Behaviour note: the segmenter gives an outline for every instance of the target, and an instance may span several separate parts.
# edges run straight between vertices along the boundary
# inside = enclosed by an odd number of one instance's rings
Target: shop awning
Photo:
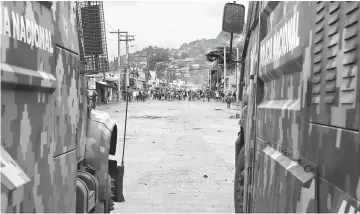
[[[102,85],[109,86],[106,82],[101,81],[97,81],[97,83]]]

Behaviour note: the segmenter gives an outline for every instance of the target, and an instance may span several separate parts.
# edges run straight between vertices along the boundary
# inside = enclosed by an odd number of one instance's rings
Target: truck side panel
[[[54,2],[51,9],[41,2],[1,2],[0,24],[1,42],[1,122],[2,146],[23,170],[30,180],[17,195],[4,195],[2,190],[2,197],[12,197],[12,201],[1,209],[7,212],[75,212],[75,196],[76,164],[75,137],[69,142],[63,142],[61,147],[61,142],[55,134],[56,113],[61,113],[73,130],[78,126],[78,118],[69,117],[69,111],[56,111],[58,95],[55,91],[59,88],[57,80],[72,79],[68,83],[76,82],[75,74],[77,69],[60,74],[56,72],[59,67],[68,68],[70,64],[68,60],[56,66],[57,61],[55,56],[56,46],[70,51],[77,55],[78,51],[78,39],[77,35],[74,3],[66,2]],[[74,84],[61,87],[65,91],[61,95],[61,100],[66,100],[69,107],[79,100],[74,99]],[[78,117],[78,108],[71,115]],[[75,135],[75,131],[67,134]]]
[[[57,212],[68,213],[75,212],[76,206],[76,178],[77,167],[76,154],[76,150],[72,150],[67,153],[54,158],[54,164],[55,170],[54,175],[54,200],[53,209]]]
[[[57,85],[55,93],[55,133],[56,145],[54,157],[70,151],[75,150],[76,135],[77,129],[77,120],[79,110],[78,93],[77,89],[78,85],[77,79],[78,75],[78,61],[77,56],[70,52],[61,48],[57,47],[55,49],[56,64],[56,68],[54,76],[57,80]]]
[[[310,74],[311,50],[311,35],[312,22],[315,12],[310,2],[268,3],[261,12],[261,23],[267,23],[267,25],[261,24],[260,35],[260,62],[259,77],[262,81],[263,88],[258,86],[259,94],[257,101],[257,125],[256,129],[257,145],[257,150],[259,160],[258,173],[262,179],[254,188],[256,193],[254,205],[254,212],[316,212],[317,208],[316,197],[317,182],[316,173],[316,168],[306,160],[302,159],[301,149],[304,140],[302,131],[307,123],[306,107],[305,103],[306,99],[304,92],[307,88],[307,82],[305,81]],[[305,166],[311,167],[311,171],[304,171]]]
[[[53,146],[51,132],[54,126],[51,116],[53,113],[54,106],[49,103],[50,94],[38,92],[28,92],[2,87],[1,97],[2,105],[2,136],[4,140],[4,147],[24,171],[31,180],[29,185],[25,186],[23,194],[27,196],[24,201],[19,202],[17,207],[8,207],[14,210],[6,210],[6,212],[16,212],[15,210],[46,212],[51,212],[53,200],[53,181],[54,177],[53,154]],[[13,68],[13,72],[15,77],[20,68]],[[2,76],[4,77],[8,75],[7,71],[2,70]],[[42,96],[45,100],[40,100]],[[34,88],[29,86],[29,89]]]
[[[244,94],[245,93],[244,99],[247,100],[248,107],[246,111],[245,132],[245,162],[244,183],[248,185],[244,187],[244,207],[248,208],[253,203],[251,200],[253,196],[253,187],[252,182],[253,176],[253,172],[255,141],[255,112],[256,95],[257,85],[257,79],[255,76],[252,80],[249,76],[258,74],[258,63],[259,41],[259,25],[256,25],[254,29],[251,33],[249,44],[246,55],[244,80],[245,84]],[[258,2],[253,2],[249,4],[253,11],[253,14],[248,17],[249,22],[248,24],[250,27],[258,16],[255,11],[259,11],[260,6]]]
[[[299,2],[295,4],[283,2],[269,2],[262,5],[260,28],[260,63],[259,76],[263,83],[258,85],[256,141],[254,202],[255,212],[357,212],[360,208],[360,153],[359,149],[360,137],[359,133],[360,121],[360,100],[358,68],[360,64],[360,51],[358,47],[360,43],[360,4],[356,2]],[[261,85],[265,88],[261,96]]]
[[[316,5],[316,26],[313,35],[314,39],[313,42],[314,48],[312,60],[313,69],[311,78],[312,86],[310,105],[310,118],[309,137],[307,149],[312,148],[311,155],[304,154],[304,156],[312,162],[317,164],[319,169],[319,175],[323,180],[319,189],[326,187],[331,188],[327,196],[320,199],[322,203],[329,203],[328,207],[325,211],[329,212],[338,211],[332,209],[339,209],[342,202],[342,197],[349,197],[360,201],[360,138],[359,134],[360,114],[360,92],[359,88],[360,84],[359,72],[360,60],[360,15],[359,2],[318,2]],[[325,202],[325,197],[330,202]],[[341,196],[336,200],[337,195]],[[360,206],[355,206],[358,210]],[[315,147],[309,144],[315,144]]]
[[[85,155],[86,139],[86,133],[88,122],[88,104],[86,92],[87,85],[86,80],[86,78],[84,74],[80,73],[79,75],[78,82],[78,87],[79,87],[78,91],[79,107],[78,120],[78,124],[76,134],[76,146],[77,158],[77,162],[79,162],[83,160]]]

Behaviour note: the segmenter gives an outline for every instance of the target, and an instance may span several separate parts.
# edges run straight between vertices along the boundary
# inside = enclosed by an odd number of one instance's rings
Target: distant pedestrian
[[[229,92],[225,99],[225,100],[227,104],[227,108],[230,109],[231,102],[232,96],[230,92]]]
[[[107,105],[107,90],[105,89],[101,91],[103,92],[102,95],[102,99],[101,99],[105,105],[106,103]]]
[[[107,93],[108,97],[108,103],[111,103],[112,101],[112,95],[111,97],[112,93],[111,95],[111,90],[109,87],[108,91],[108,95]]]
[[[132,92],[132,96],[135,101],[137,95],[136,93],[136,90],[133,90]]]
[[[225,96],[224,92],[221,92],[221,97],[223,103],[225,100]]]
[[[129,102],[134,99],[133,97],[133,93],[129,88],[127,92],[127,96],[128,102]]]
[[[92,108],[95,109],[96,107],[97,98],[97,94],[96,90],[93,91],[92,100]]]
[[[143,91],[143,100],[141,101],[145,102],[147,97],[147,95],[146,91]]]

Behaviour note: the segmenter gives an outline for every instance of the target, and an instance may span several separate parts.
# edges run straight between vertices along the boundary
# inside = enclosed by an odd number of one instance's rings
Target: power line
[[[106,32],[115,38],[117,38],[115,35],[111,34],[111,32],[105,28]]]
[[[117,31],[115,29],[110,26],[107,22],[104,23],[114,31]]]
[[[105,27],[105,30],[111,35],[115,38],[118,38],[114,35]],[[115,31],[114,28],[112,28],[106,21],[105,23],[106,25],[114,31]]]

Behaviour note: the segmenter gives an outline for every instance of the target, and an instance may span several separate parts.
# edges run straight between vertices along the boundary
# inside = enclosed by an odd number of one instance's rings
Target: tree
[[[165,76],[164,72],[166,68],[165,64],[163,62],[168,62],[171,55],[169,49],[167,49],[156,47],[148,46],[150,47],[145,48],[145,53],[147,60],[147,65],[145,69],[146,73],[146,78],[149,79],[150,75],[149,71],[156,71],[157,78],[162,78]]]
[[[162,62],[158,63],[157,62],[156,70],[156,74],[157,78],[161,79],[165,77],[165,71],[167,68],[166,64],[164,63],[160,63]]]
[[[173,58],[176,60],[180,59],[180,58],[176,53],[175,55],[174,53]]]
[[[189,57],[189,54],[186,52],[182,52],[180,56],[181,59],[185,59]]]

